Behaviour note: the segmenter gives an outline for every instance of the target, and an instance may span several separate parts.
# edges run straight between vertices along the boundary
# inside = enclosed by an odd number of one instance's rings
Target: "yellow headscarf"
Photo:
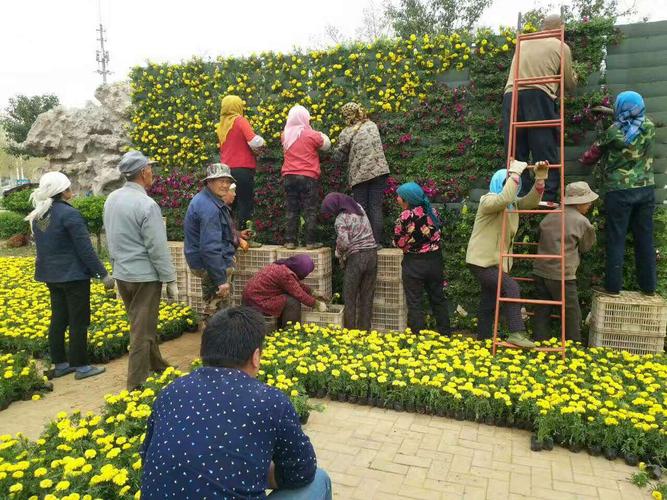
[[[229,95],[222,98],[221,106],[220,121],[216,128],[216,131],[221,145],[226,141],[227,136],[233,125],[236,118],[243,115],[244,109],[244,101],[239,97],[235,95]]]

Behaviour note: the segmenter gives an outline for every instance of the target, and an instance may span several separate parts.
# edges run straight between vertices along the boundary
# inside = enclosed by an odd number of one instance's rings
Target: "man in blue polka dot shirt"
[[[332,498],[331,482],[326,472],[317,468],[316,458],[310,439],[303,433],[296,411],[285,394],[257,380],[266,327],[263,316],[252,308],[237,307],[220,311],[211,318],[202,336],[201,355],[204,366],[173,382],[158,395],[148,422],[142,452],[144,465],[141,492],[142,499],[201,499],[214,498],[237,499],[265,499],[267,489],[272,489],[271,500],[328,500]]]

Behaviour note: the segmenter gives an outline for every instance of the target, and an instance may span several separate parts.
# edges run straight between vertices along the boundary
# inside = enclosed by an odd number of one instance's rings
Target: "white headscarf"
[[[67,176],[60,172],[49,172],[40,177],[39,186],[30,196],[30,200],[35,209],[24,219],[29,222],[32,229],[32,222],[41,219],[49,210],[54,202],[53,197],[65,191],[70,187],[71,183]]]

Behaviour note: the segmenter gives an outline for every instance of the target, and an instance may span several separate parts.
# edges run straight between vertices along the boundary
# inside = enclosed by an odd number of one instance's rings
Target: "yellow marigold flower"
[[[44,489],[51,488],[53,484],[53,481],[50,479],[45,479],[40,481],[39,486]]]

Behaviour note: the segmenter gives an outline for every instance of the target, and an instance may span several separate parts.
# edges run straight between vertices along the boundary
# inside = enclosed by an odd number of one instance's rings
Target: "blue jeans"
[[[268,496],[272,500],[332,500],[332,490],[331,481],[327,473],[322,469],[318,468],[313,481],[306,486],[296,489],[287,489],[275,490]]]
[[[654,292],[656,288],[656,256],[653,238],[653,221],[655,202],[654,186],[611,191],[605,195],[604,205],[606,214],[606,266],[605,287],[608,292],[618,293],[622,288],[626,237],[629,229],[632,233],[634,242],[636,276],[639,287],[642,291],[650,293]]]

